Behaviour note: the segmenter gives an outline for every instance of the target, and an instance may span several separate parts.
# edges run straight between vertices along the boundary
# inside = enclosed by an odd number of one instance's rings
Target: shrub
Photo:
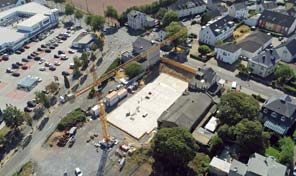
[[[204,55],[205,54],[207,54],[211,52],[211,49],[206,45],[200,45],[198,49],[199,52]]]
[[[293,87],[288,85],[284,85],[284,87],[283,87],[285,91],[289,92],[290,94],[295,96],[296,94],[296,88]]]
[[[77,123],[81,122],[85,122],[86,118],[85,114],[79,109],[77,109],[73,111],[65,116],[60,122],[57,127],[58,130],[61,131],[67,129],[65,128],[70,128],[77,124]]]
[[[108,68],[105,73],[106,73],[114,69],[120,65],[120,58],[117,58],[117,60],[116,58]]]

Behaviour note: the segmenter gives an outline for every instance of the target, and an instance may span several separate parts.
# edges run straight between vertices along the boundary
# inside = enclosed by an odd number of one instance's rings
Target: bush
[[[73,111],[65,116],[60,122],[57,127],[58,130],[61,131],[65,130],[66,128],[70,128],[74,126],[78,123],[81,122],[85,122],[86,118],[85,114],[79,109],[77,109]]]
[[[293,87],[288,85],[284,85],[284,87],[283,87],[285,91],[286,91],[292,95],[294,95],[295,97],[296,93],[296,88]]]
[[[206,45],[200,45],[198,49],[199,52],[204,55],[210,53],[211,51],[211,49]]]
[[[143,70],[142,65],[136,62],[134,62],[130,63],[127,67],[126,66],[125,73],[130,79],[133,78],[138,75],[142,72],[143,72]]]
[[[105,73],[106,73],[114,69],[120,65],[120,58],[117,58],[117,60],[116,58],[108,68]]]
[[[208,57],[204,56],[197,55],[193,54],[190,54],[190,57],[197,60],[204,62],[208,61],[210,59]]]

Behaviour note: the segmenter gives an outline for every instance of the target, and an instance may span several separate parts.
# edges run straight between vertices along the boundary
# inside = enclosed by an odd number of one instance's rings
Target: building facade
[[[243,0],[237,0],[231,4],[229,8],[229,15],[233,17],[233,18],[240,19],[246,19],[248,16],[248,9],[246,8],[245,1]]]
[[[205,12],[206,8],[206,5],[204,1],[202,0],[178,0],[167,8],[169,8],[169,9],[177,12],[179,16],[179,18],[186,17],[186,16],[190,16],[198,14]]]
[[[128,21],[128,26],[133,29],[136,30],[141,30],[145,29],[147,21],[146,16],[147,15],[143,13],[138,11],[133,10],[129,13],[128,13],[127,17]]]
[[[286,42],[282,44],[277,47],[276,46],[276,51],[280,57],[281,60],[285,62],[293,62],[295,60],[296,56],[296,39],[292,38],[294,39],[290,39]]]
[[[215,49],[216,59],[219,61],[226,62],[224,63],[232,64],[237,61],[241,53],[241,48],[236,45],[232,44],[224,44],[226,45],[217,46]]]
[[[26,0],[1,0],[0,3],[0,12],[3,11],[7,10],[14,7],[25,4],[26,2]]]

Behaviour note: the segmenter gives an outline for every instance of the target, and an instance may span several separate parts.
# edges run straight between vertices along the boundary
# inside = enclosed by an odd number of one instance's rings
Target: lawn
[[[237,42],[245,38],[247,35],[251,30],[249,26],[245,25],[242,25],[236,29],[233,34],[234,38]]]
[[[268,147],[265,151],[265,155],[268,156],[272,156],[276,158],[278,160],[280,156],[280,151],[273,147]]]
[[[31,161],[28,162],[22,166],[21,170],[17,173],[13,174],[13,176],[32,176],[32,170],[33,166]]]
[[[11,129],[6,126],[4,126],[0,131],[0,136],[5,136]]]

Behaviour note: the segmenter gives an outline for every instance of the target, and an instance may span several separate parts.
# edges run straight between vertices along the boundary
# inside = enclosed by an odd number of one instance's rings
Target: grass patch
[[[74,126],[78,123],[83,122],[85,122],[86,118],[86,117],[85,113],[80,110],[82,109],[77,109],[73,111],[66,115],[60,122],[57,127],[58,130],[61,131],[65,130],[66,128],[70,128]]]
[[[0,136],[4,136],[12,130],[8,127],[6,126],[5,126],[0,130]]]
[[[265,151],[265,155],[268,156],[272,156],[276,158],[278,160],[280,156],[280,151],[275,148],[270,146],[271,147],[268,147]]]
[[[120,62],[120,58],[116,58],[118,59],[115,59],[105,72],[106,73],[114,69],[120,65],[121,63]]]
[[[243,39],[244,36],[251,31],[251,28],[249,26],[245,25],[242,25],[236,29],[233,34],[235,40],[237,41]]]
[[[21,170],[18,172],[13,174],[13,176],[32,176],[32,173],[33,165],[31,161],[28,162],[22,166]]]

